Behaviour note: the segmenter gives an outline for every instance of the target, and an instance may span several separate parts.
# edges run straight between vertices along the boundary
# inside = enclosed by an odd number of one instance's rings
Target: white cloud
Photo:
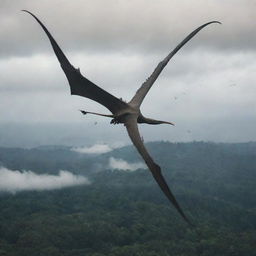
[[[75,147],[70,150],[72,150],[76,152],[87,154],[99,154],[106,153],[112,151],[112,148],[109,146],[105,144],[96,144],[90,147]]]
[[[46,39],[35,22],[26,14],[18,11],[24,8],[34,12],[45,24],[57,39],[61,40],[63,46],[72,50],[91,49],[98,51],[103,51],[120,48],[147,49],[151,52],[170,44],[170,38],[174,41],[180,40],[191,29],[205,22],[216,19],[223,22],[223,26],[209,28],[201,36],[201,44],[214,46],[218,44],[220,48],[229,47],[246,47],[255,48],[254,24],[250,21],[254,20],[255,1],[251,0],[220,1],[210,0],[199,0],[195,1],[181,0],[141,0],[123,1],[109,0],[107,7],[104,0],[79,0],[74,2],[59,0],[51,1],[47,0],[43,1],[24,0],[14,1],[1,0],[0,18],[1,24],[1,29],[0,33],[1,43],[0,55],[7,56],[17,54],[27,54],[48,49],[45,43]],[[213,30],[219,30],[220,36],[213,35]],[[132,12],[133,18],[129,18]]]
[[[4,167],[0,167],[0,191],[2,191],[14,193],[19,191],[30,190],[45,190],[60,189],[66,187],[79,185],[86,184],[90,183],[86,177],[72,174],[72,173],[63,170],[59,171],[59,175],[37,174],[31,171],[26,171],[10,170]]]
[[[127,170],[134,171],[138,169],[145,169],[145,165],[142,163],[129,163],[122,159],[117,159],[113,157],[110,157],[109,160],[109,167],[112,169]]]

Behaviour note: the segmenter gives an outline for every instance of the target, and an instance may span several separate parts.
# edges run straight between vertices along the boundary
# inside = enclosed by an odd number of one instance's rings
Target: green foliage
[[[234,144],[193,143],[183,144],[179,143],[175,144],[161,142],[148,144],[149,149],[163,168],[163,173],[185,211],[196,225],[194,229],[189,228],[176,211],[165,198],[147,170],[139,170],[134,172],[105,170],[100,172],[93,172],[94,162],[107,166],[107,161],[110,156],[121,158],[131,161],[136,161],[136,152],[130,147],[119,149],[101,156],[83,157],[76,153],[70,152],[68,148],[40,149],[25,150],[21,149],[0,149],[0,161],[7,167],[30,169],[39,173],[43,172],[54,173],[62,168],[86,174],[92,181],[91,185],[52,191],[36,192],[22,192],[15,194],[0,194],[0,256],[46,256],[127,256],[167,256],[171,255],[184,256],[211,256],[215,255],[222,256],[256,255],[256,197],[255,193],[256,181],[256,143]]]

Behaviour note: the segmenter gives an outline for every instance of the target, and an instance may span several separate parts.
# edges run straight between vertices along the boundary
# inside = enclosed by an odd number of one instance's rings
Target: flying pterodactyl
[[[161,173],[161,169],[153,160],[146,149],[143,142],[138,129],[138,123],[145,123],[154,125],[161,124],[167,124],[174,125],[170,122],[156,120],[144,117],[140,110],[140,106],[148,92],[164,68],[172,57],[193,37],[202,29],[206,26],[213,23],[221,23],[217,21],[213,21],[203,24],[192,32],[182,41],[177,45],[173,51],[169,53],[167,57],[159,63],[153,72],[137,91],[134,97],[127,103],[109,93],[96,85],[80,74],[80,70],[73,67],[45,26],[42,23],[36,16],[27,10],[22,10],[33,16],[40,25],[47,35],[62,69],[67,77],[72,95],[77,95],[91,99],[106,107],[112,114],[108,115],[85,111],[80,111],[84,114],[94,114],[112,118],[111,123],[116,124],[123,123],[127,129],[128,135],[147,165],[153,176],[163,192],[187,223],[191,224],[189,220],[184,213],[167,184]]]

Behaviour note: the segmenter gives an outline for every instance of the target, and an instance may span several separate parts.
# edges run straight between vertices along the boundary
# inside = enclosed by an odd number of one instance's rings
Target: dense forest
[[[199,255],[208,256],[221,256],[256,255],[256,142],[230,144],[198,142],[184,143],[153,142],[147,144],[149,151],[162,168],[163,174],[182,207],[196,227],[191,228],[186,224],[162,193],[147,169],[139,169],[135,171],[120,170],[109,167],[109,158],[122,159],[130,163],[141,161],[139,156],[132,146],[122,147],[101,155],[83,154],[73,151],[71,147],[57,146],[47,146],[29,149],[13,148],[0,148],[0,165],[12,170],[30,170],[39,174],[55,174],[64,169],[73,173],[86,176],[91,182],[91,184],[46,191],[25,191],[14,193],[0,192],[0,256],[108,256],[194,256]]]

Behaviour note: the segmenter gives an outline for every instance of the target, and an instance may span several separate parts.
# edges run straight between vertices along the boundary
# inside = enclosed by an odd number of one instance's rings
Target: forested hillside
[[[0,148],[0,162],[3,167],[13,170],[29,170],[41,174],[45,173],[56,174],[62,169],[85,176],[90,180],[91,184],[49,191],[26,191],[14,193],[0,192],[0,255],[17,256],[30,255],[69,256],[73,255],[100,256],[154,256],[180,255],[184,256],[209,255],[256,255],[256,143],[222,144],[198,142],[188,143],[153,142],[147,144],[149,150],[161,167],[168,183],[186,213],[194,224],[195,228],[188,227],[162,193],[147,169],[140,169],[133,171],[114,169],[109,163],[109,158],[122,159],[130,163],[142,161],[133,147],[129,146],[117,149],[101,155],[82,154],[74,151],[69,147],[55,146],[28,149],[8,148]]]

